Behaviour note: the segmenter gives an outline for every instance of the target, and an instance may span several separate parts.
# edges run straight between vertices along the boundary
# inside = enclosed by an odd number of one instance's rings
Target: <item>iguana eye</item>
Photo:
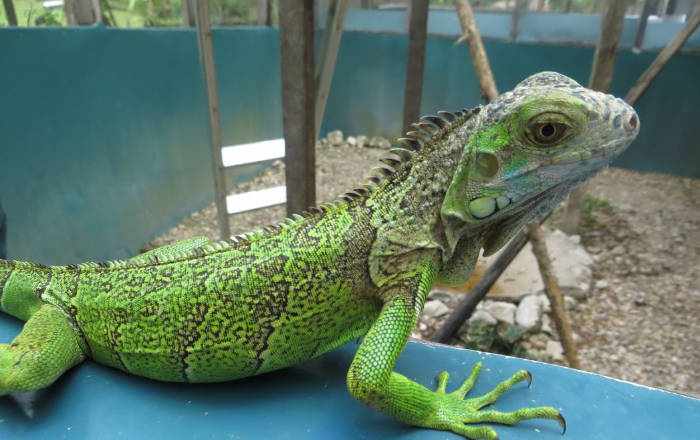
[[[528,128],[526,134],[530,141],[537,145],[545,147],[557,143],[569,135],[571,127],[566,120],[566,117],[562,115],[549,113],[540,115],[532,119],[528,124]]]

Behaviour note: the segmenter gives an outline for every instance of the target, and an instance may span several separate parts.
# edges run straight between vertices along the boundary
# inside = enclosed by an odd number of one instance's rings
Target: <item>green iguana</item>
[[[339,200],[288,218],[280,224],[218,243],[197,238],[162,247],[125,261],[48,267],[27,262],[0,260],[0,308],[27,323],[12,344],[0,344],[0,395],[46,388],[68,369],[87,358],[130,373],[162,381],[193,382],[226,381],[289,367],[364,336],[347,374],[347,387],[355,398],[410,425],[451,431],[473,439],[496,439],[496,431],[480,422],[514,424],[524,419],[543,418],[565,422],[557,409],[550,407],[524,408],[510,413],[483,409],[517,382],[532,379],[527,371],[519,371],[484,396],[464,399],[481,369],[477,363],[466,381],[453,392],[446,392],[448,373],[440,372],[435,392],[393,371],[394,365],[418,319],[432,283],[461,284],[468,278],[482,247],[486,255],[496,251],[523,226],[550,211],[570,189],[604,167],[636,137],[640,126],[635,111],[620,99],[584,88],[566,76],[546,71],[532,76],[484,107],[425,117],[401,140],[406,148],[396,148],[365,186],[349,192]]]

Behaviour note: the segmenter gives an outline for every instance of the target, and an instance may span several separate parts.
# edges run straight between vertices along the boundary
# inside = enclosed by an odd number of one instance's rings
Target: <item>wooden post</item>
[[[633,106],[646,90],[650,84],[671,58],[683,45],[689,37],[693,34],[700,24],[700,6],[697,6],[693,14],[687,21],[685,26],[663,50],[658,55],[647,70],[643,73],[625,97],[626,102]]]
[[[565,308],[564,298],[553,271],[551,260],[546,245],[545,239],[542,232],[542,228],[536,224],[528,225],[529,238],[532,245],[532,251],[536,258],[546,293],[550,301],[553,320],[557,329],[569,366],[572,368],[580,369],[580,362],[578,356],[576,345],[573,339],[573,333],[568,315]]]
[[[627,6],[627,0],[614,0],[606,2],[601,23],[601,31],[595,53],[588,87],[592,89],[604,92],[608,91],[612,80],[616,53],[622,31],[625,13]]]
[[[461,0],[456,3],[456,8],[463,35],[458,41],[466,40],[469,48],[470,54],[475,71],[479,80],[482,97],[487,101],[491,101],[498,96],[498,92],[490,66],[476,22],[472,8],[467,0]]]
[[[322,123],[328,97],[336,64],[338,51],[342,36],[344,19],[349,4],[348,0],[332,0],[329,6],[325,32],[323,38],[323,50],[318,71],[316,75],[316,85],[317,89],[315,111],[315,138],[318,138]]]
[[[220,236],[222,240],[229,239],[231,235],[226,202],[226,187],[224,169],[221,152],[222,144],[218,90],[218,86],[214,61],[212,37],[208,6],[208,0],[196,0],[195,18],[197,30],[198,44],[200,55],[200,59],[203,69],[208,101],[208,108],[210,127],[212,162],[212,170],[214,181],[214,190]]]
[[[427,39],[427,25],[429,5],[428,0],[412,0],[410,4],[410,15],[408,33],[409,40],[404,95],[403,132],[409,131],[410,124],[417,121],[420,113],[420,107],[422,94],[426,39]]]
[[[17,26],[18,23],[17,20],[16,12],[14,7],[13,0],[3,0],[4,9],[7,20],[9,26]]]
[[[271,17],[271,0],[257,0],[257,24],[260,26],[271,26],[272,22]]]
[[[283,123],[286,146],[286,173],[287,211],[288,215],[300,212],[315,204],[315,104],[314,49],[314,13],[312,0],[279,1],[279,14],[282,84]]]
[[[645,0],[644,3],[641,15],[640,16],[636,34],[635,38],[635,42],[633,47],[633,51],[638,52],[642,50],[644,38],[649,16],[650,16],[652,11],[657,9],[658,5],[656,0]]]
[[[608,92],[612,80],[617,47],[619,42],[623,26],[624,18],[627,7],[627,0],[613,0],[606,3],[601,22],[601,30],[593,61],[588,87],[603,92]],[[586,192],[586,183],[572,191],[565,206],[562,222],[562,229],[569,234],[577,233],[581,220],[581,208]]]
[[[511,41],[516,41],[519,31],[520,20],[522,16],[528,8],[528,0],[516,0],[514,9],[513,10],[511,18],[511,24],[510,37]]]
[[[196,0],[182,0],[181,3],[182,13],[183,25],[187,27],[194,27],[196,24],[196,19],[195,4]]]
[[[95,9],[95,0],[64,0],[64,11],[67,23],[71,26],[86,25],[91,25],[97,22],[99,18],[99,9]]]

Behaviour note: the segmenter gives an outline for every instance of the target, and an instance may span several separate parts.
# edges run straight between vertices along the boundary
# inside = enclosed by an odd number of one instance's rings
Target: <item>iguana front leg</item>
[[[530,379],[530,374],[522,370],[500,384],[492,391],[483,396],[465,400],[464,397],[474,384],[480,368],[478,363],[469,377],[458,389],[451,393],[446,392],[448,375],[445,371],[439,374],[437,391],[433,391],[393,371],[395,363],[419,317],[423,303],[433,281],[435,271],[431,264],[426,264],[417,274],[395,284],[388,291],[387,300],[380,315],[365,337],[349,369],[347,380],[349,391],[359,400],[408,424],[429,428],[451,431],[471,439],[497,439],[496,431],[486,425],[470,426],[469,423],[491,422],[505,424],[514,424],[522,420],[536,418],[556,419],[563,425],[564,420],[558,411],[551,407],[524,408],[514,412],[481,411],[482,407],[490,404],[517,382]]]

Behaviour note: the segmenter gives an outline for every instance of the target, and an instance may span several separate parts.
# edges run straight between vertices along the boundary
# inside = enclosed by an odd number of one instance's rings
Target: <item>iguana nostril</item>
[[[632,131],[636,129],[638,124],[638,119],[636,115],[637,114],[632,114],[629,118],[627,124],[627,129],[628,127],[629,131]]]

